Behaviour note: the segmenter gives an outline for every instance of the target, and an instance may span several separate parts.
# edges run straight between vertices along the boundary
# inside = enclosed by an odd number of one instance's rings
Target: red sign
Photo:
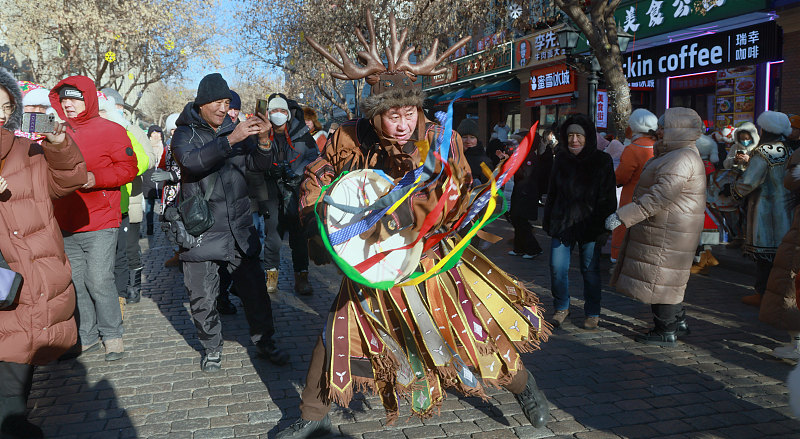
[[[707,74],[697,75],[691,75],[669,78],[670,84],[670,90],[674,91],[677,90],[693,89],[700,88],[712,87],[716,86],[716,72],[712,72]]]
[[[532,70],[530,74],[529,97],[534,98],[544,96],[548,96],[572,92],[576,91],[576,83],[575,72],[564,64],[561,64],[536,70]]]

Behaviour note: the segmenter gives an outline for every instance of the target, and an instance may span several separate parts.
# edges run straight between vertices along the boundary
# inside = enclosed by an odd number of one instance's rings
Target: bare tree
[[[209,44],[214,33],[214,24],[211,12],[215,3],[198,0],[176,0],[167,4],[151,0],[132,2],[112,0],[38,0],[34,2],[19,0],[6,0],[0,11],[0,38],[9,46],[14,57],[28,67],[26,72],[34,81],[52,86],[55,82],[69,75],[80,74],[92,78],[98,88],[113,87],[120,92],[131,107],[136,108],[148,87],[161,81],[181,78],[192,58],[212,59],[213,47]]]
[[[252,69],[279,68],[286,74],[285,87],[319,102],[328,102],[353,117],[353,102],[348,100],[344,82],[332,77],[332,66],[306,43],[305,36],[311,36],[323,47],[332,50],[335,43],[339,43],[348,57],[355,60],[362,43],[354,31],[365,26],[367,10],[371,10],[374,16],[378,47],[382,49],[389,40],[389,14],[395,12],[398,27],[408,29],[407,41],[417,44],[415,55],[423,55],[420,48],[430,48],[434,39],[440,39],[444,44],[456,41],[483,22],[491,2],[484,0],[460,0],[456,6],[449,2],[426,0],[286,0],[272,4],[268,9],[259,0],[244,0],[244,8],[237,18],[242,21],[247,43],[237,47],[243,56],[253,60]],[[363,93],[365,80],[351,81],[353,99],[357,101]]]
[[[554,0],[556,5],[574,22],[577,27],[585,36],[593,52],[599,63],[607,85],[610,102],[610,113],[613,117],[614,125],[618,134],[623,133],[627,127],[629,117],[631,112],[630,89],[622,68],[622,58],[619,46],[617,32],[617,25],[614,18],[614,14],[621,0],[615,0],[586,2],[585,0]]]

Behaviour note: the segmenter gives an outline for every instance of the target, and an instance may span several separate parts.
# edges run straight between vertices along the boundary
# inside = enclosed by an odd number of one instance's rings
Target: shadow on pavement
[[[113,385],[105,377],[93,383],[82,361],[73,359],[53,363],[43,368],[36,368],[32,388],[29,399],[29,420],[42,428],[47,438],[138,438],[137,432],[127,412],[118,399]],[[102,352],[93,352],[82,357],[101,356],[95,361],[102,362]]]

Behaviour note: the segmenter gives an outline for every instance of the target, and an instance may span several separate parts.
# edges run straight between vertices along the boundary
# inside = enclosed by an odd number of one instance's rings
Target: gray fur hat
[[[21,91],[17,82],[11,73],[0,67],[0,85],[9,93],[14,109],[12,114],[8,118],[2,126],[9,131],[13,132],[21,126],[23,108]]]
[[[422,109],[425,96],[424,91],[417,89],[398,89],[396,90],[389,90],[379,94],[370,96],[362,100],[361,109],[366,118],[371,119],[380,114],[385,112],[391,108],[407,106],[414,106]]]

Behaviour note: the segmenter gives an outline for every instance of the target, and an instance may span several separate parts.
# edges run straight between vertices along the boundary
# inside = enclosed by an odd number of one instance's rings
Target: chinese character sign
[[[576,90],[574,71],[562,64],[531,71],[530,75],[529,96],[531,98],[554,95],[572,92]]]
[[[608,128],[608,123],[607,119],[608,111],[607,107],[608,105],[608,96],[606,90],[597,90],[596,113],[596,128]]]
[[[556,34],[556,30],[546,30],[515,42],[514,68],[518,68],[525,67],[531,64],[536,64],[554,61],[559,61],[565,54],[563,50],[559,47]]]

